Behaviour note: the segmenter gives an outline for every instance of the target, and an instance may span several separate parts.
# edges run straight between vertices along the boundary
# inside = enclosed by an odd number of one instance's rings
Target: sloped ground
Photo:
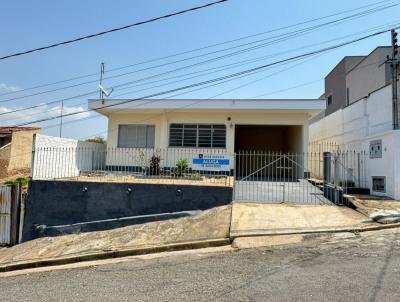
[[[358,211],[366,215],[375,221],[385,224],[396,223],[400,223],[400,201],[392,199],[386,197],[382,197],[369,195],[352,195],[347,197],[348,199]]]
[[[390,210],[399,211],[400,213],[400,201],[398,200],[390,199],[386,197],[382,197],[369,195],[353,195],[349,196],[349,198],[352,203],[359,207],[362,207],[366,214],[371,214],[378,210]]]
[[[282,204],[238,203],[234,203],[232,211],[231,233],[231,237],[253,235],[264,235],[283,234],[297,232],[327,231],[335,231],[346,228],[363,227],[373,224],[372,220],[365,216],[349,208],[336,206],[324,205],[304,205]]]
[[[203,240],[210,239],[221,239],[226,237],[229,233],[231,214],[231,205],[218,207],[203,212],[196,216],[149,223],[137,225],[111,230],[69,235],[57,237],[49,237],[32,240],[10,248],[0,249],[0,264],[45,258],[77,255],[102,251],[106,251],[120,249],[147,247],[165,244]]]

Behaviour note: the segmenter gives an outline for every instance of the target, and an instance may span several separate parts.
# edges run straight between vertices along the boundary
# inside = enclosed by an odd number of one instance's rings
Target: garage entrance
[[[286,125],[235,125],[235,152],[256,151],[289,153],[292,152],[298,153],[303,151],[302,126]]]
[[[258,180],[279,178],[284,180],[297,178],[301,175],[300,168],[303,163],[303,157],[293,155],[303,153],[302,126],[270,125],[237,125],[235,129],[236,176],[241,177],[247,177],[250,175],[256,175]],[[281,156],[284,155],[292,154],[290,159]]]
[[[236,201],[252,201],[274,203],[287,202],[291,203],[320,204],[331,204],[331,202],[323,196],[323,192],[317,187],[311,184],[308,180],[309,176],[308,163],[309,159],[308,155],[303,152],[303,135],[302,126],[282,125],[237,125],[235,128],[235,163],[236,167],[235,172],[236,182],[235,180],[234,197]]]

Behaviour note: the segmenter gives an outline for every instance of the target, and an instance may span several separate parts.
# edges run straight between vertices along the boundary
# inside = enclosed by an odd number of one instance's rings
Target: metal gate
[[[362,169],[359,154],[346,152],[336,153],[292,153],[270,152],[237,152],[235,156],[235,176],[234,201],[250,201],[270,203],[320,204],[326,205],[343,204],[344,200],[344,194],[349,186],[361,185],[361,173]],[[353,160],[353,154],[358,161]],[[356,176],[354,171],[358,172]]]
[[[11,226],[11,210],[12,188],[9,186],[0,185],[0,245],[6,245],[10,244]]]

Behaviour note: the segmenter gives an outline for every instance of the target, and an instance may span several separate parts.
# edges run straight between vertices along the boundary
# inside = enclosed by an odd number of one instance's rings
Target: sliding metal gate
[[[9,186],[0,185],[0,245],[6,245],[10,244],[11,226],[11,198],[12,196],[11,187]]]
[[[252,201],[270,203],[320,204],[328,205],[344,203],[344,194],[349,186],[361,185],[363,168],[360,155],[353,152],[323,153],[290,153],[268,152],[238,152],[235,156],[235,176],[234,197],[235,201]]]

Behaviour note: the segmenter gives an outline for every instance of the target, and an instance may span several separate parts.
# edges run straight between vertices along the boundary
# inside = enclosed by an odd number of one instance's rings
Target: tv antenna
[[[109,97],[113,91],[114,90],[113,88],[109,91],[106,90],[102,84],[103,78],[103,76],[105,72],[105,65],[103,61],[101,64],[100,81],[99,85],[98,86],[99,88],[100,98],[102,102],[103,105],[104,103],[104,96]]]

